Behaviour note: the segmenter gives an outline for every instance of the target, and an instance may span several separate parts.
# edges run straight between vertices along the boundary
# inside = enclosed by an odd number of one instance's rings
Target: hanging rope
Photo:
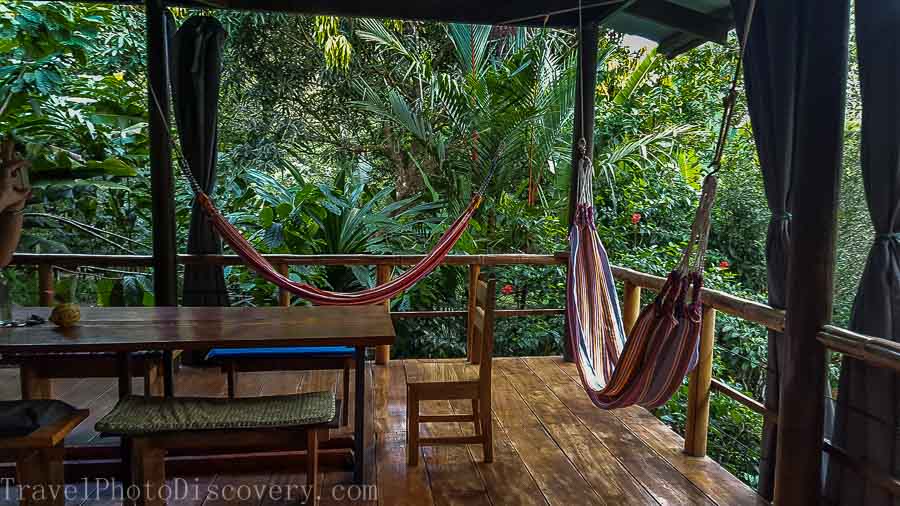
[[[615,285],[606,251],[596,232],[592,188],[593,168],[584,137],[578,141],[578,178],[576,215],[569,234],[570,250],[567,284],[567,314],[571,344],[585,390],[596,406],[606,409],[619,408],[636,404],[651,408],[661,406],[678,390],[684,377],[697,364],[702,305],[703,270],[708,243],[711,213],[717,186],[716,174],[720,166],[732,120],[742,57],[755,1],[751,0],[751,7],[736,70],[723,105],[724,110],[710,172],[704,179],[700,199],[682,257],[653,302],[642,310],[630,333],[626,336],[619,308]],[[584,110],[583,89],[578,101]],[[580,65],[580,77],[583,83],[584,65]],[[583,29],[579,12],[579,35]],[[581,132],[585,131],[582,114]]]

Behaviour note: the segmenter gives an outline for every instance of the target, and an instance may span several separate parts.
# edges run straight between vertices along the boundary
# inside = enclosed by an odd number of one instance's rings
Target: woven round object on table
[[[106,434],[134,436],[171,432],[215,430],[299,427],[327,423],[335,418],[336,402],[334,393],[329,391],[287,395],[230,399],[220,398],[172,398],[129,396],[122,398],[113,410],[96,423],[96,430]]]

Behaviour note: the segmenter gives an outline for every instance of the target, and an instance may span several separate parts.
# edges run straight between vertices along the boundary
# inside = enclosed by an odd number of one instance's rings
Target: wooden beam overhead
[[[720,43],[724,43],[728,32],[733,24],[729,16],[730,10],[718,11],[713,14],[707,14],[662,0],[641,0],[628,7],[625,12],[630,15],[639,17],[695,36],[701,39]]]
[[[440,0],[413,0],[397,2],[360,2],[356,0],[163,0],[163,5],[191,8],[207,8],[352,17],[360,17],[482,24],[505,24],[523,26],[566,28],[577,28],[579,23],[578,0],[502,0],[486,3],[479,0],[462,0],[451,2]],[[601,23],[620,10],[626,10],[627,14],[671,29],[674,33],[668,35],[666,40],[675,41],[665,53],[671,56],[707,41],[724,42],[726,33],[732,28],[730,8],[726,7],[714,13],[708,14],[663,0],[582,0],[582,23]],[[78,1],[130,5],[141,5],[144,0],[60,0],[68,2]]]

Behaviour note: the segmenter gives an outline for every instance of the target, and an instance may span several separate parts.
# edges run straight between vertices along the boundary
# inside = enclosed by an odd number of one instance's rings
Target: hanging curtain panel
[[[790,202],[795,109],[799,59],[796,40],[800,7],[794,2],[757,0],[744,59],[744,72],[746,93],[768,205],[771,212],[766,244],[768,283],[768,302],[773,307],[783,309],[786,304],[786,284],[787,262],[790,239],[790,215],[788,211]],[[768,342],[768,359],[765,404],[768,409],[777,412],[779,404],[779,389],[784,340],[781,333],[770,331]],[[765,420],[760,464],[759,493],[770,501],[773,497],[777,427],[771,420]],[[736,25],[742,32],[750,7],[750,0],[733,0],[732,4],[736,17]]]
[[[856,33],[863,113],[860,151],[865,191],[875,235],[853,307],[850,329],[864,334],[900,341],[900,99],[900,2],[881,0],[856,0]],[[833,442],[855,458],[895,477],[900,477],[900,451],[898,417],[900,406],[900,385],[896,374],[885,369],[868,366],[863,362],[845,357],[842,365]],[[884,489],[833,460],[830,464],[826,489],[829,501],[834,504],[881,506],[900,503]]]
[[[222,26],[214,17],[194,16],[185,21],[169,41],[170,75],[176,119],[181,147],[191,171],[205,193],[212,195],[215,191],[218,134],[217,121],[222,49],[226,35]],[[182,304],[186,306],[228,306],[229,302],[222,266],[189,264],[185,266]],[[193,254],[222,254],[222,241],[196,201],[192,210],[186,253]],[[170,35],[173,23],[169,23]]]

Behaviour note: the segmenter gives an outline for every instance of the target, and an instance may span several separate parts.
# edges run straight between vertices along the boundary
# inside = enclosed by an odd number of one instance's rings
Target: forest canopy
[[[218,177],[214,197],[219,208],[263,253],[423,253],[465,206],[493,159],[499,161],[485,201],[454,253],[554,253],[566,249],[575,78],[575,36],[571,31],[231,12],[176,11],[177,23],[194,14],[214,15],[227,30],[220,101]],[[19,251],[52,253],[151,254],[151,228],[147,125],[146,63],[143,9],[133,7],[16,0],[0,3],[0,134],[13,136],[32,164],[33,194]],[[593,158],[598,231],[614,264],[663,275],[676,263],[689,232],[701,182],[712,156],[724,98],[736,61],[736,39],[725,45],[707,44],[671,60],[614,32],[600,34]],[[766,301],[765,235],[769,217],[744,99],[740,100],[724,157],[706,267],[707,285],[758,301]],[[834,320],[845,323],[868,245],[852,239],[870,236],[858,162],[858,84],[850,82]],[[715,376],[759,400],[765,395],[766,330],[732,317],[719,317]],[[747,483],[755,484],[762,418],[725,398],[715,397],[711,435],[711,454]],[[565,275],[561,267],[514,266],[497,269],[503,308],[562,308]],[[102,305],[153,305],[152,280],[146,273],[86,268],[80,270],[79,296],[86,303]],[[461,356],[465,342],[464,321],[454,319],[400,321],[395,356]],[[501,320],[497,332],[498,355],[559,354],[563,325],[559,316]],[[444,266],[392,303],[396,309],[460,309],[466,306],[466,272]],[[374,285],[374,269],[295,266],[289,276],[320,286],[347,291]],[[230,298],[237,305],[276,304],[277,290],[242,268],[226,268]],[[36,304],[35,277],[23,269],[6,269],[20,304]],[[185,246],[192,196],[186,184],[177,181],[177,244]],[[684,422],[684,391],[656,414],[680,430]]]

